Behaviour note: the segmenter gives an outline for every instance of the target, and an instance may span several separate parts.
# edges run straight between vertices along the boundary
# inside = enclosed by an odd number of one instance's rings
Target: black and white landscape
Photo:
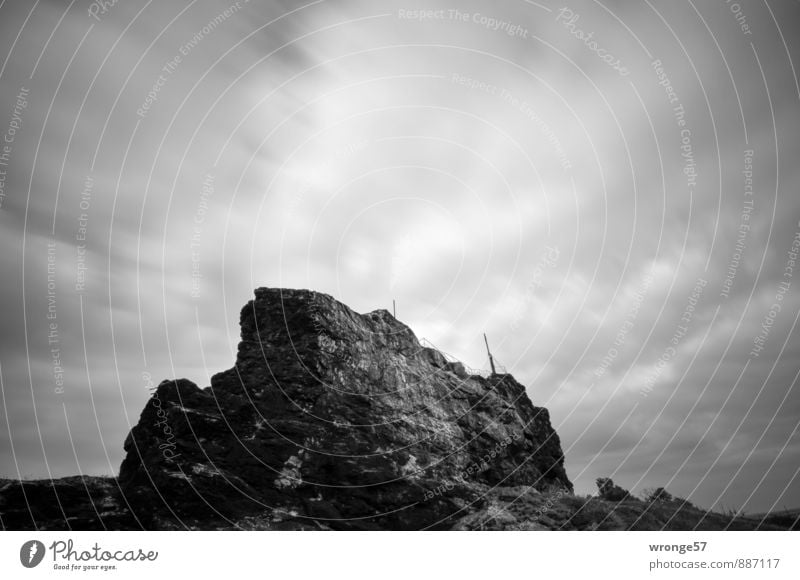
[[[800,526],[800,194],[800,6],[797,2],[533,1],[433,3],[360,0],[150,2],[143,0],[12,2],[0,3],[0,309],[0,525],[2,529],[491,530],[788,530]]]

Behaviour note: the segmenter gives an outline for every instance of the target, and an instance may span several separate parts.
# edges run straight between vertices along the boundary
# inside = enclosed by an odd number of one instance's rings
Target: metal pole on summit
[[[395,299],[393,299],[393,316],[396,320],[396,308]]]
[[[484,332],[484,337],[491,368],[492,374],[496,374],[495,366],[493,358],[489,348],[488,341],[488,340],[485,333]]]

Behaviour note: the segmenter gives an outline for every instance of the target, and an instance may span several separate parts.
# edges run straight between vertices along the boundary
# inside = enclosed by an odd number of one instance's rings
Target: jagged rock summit
[[[470,502],[480,498],[480,486],[572,487],[563,467],[563,454],[546,409],[533,407],[522,386],[509,375],[473,376],[435,350],[422,346],[412,331],[384,309],[361,315],[324,293],[261,287],[241,312],[241,337],[235,367],[211,377],[211,386],[203,390],[187,380],[163,381],[125,443],[127,454],[118,477],[123,490],[135,492],[133,503],[157,507],[159,518],[151,524],[159,527],[171,520],[221,519],[234,521],[259,513],[333,528],[381,528],[408,529],[446,527],[451,520],[465,514]]]
[[[234,367],[212,377],[210,386],[202,389],[188,380],[168,380],[159,384],[124,443],[126,454],[118,477],[72,476],[54,480],[0,480],[0,528],[13,530],[192,529],[269,529],[656,530],[790,529],[798,526],[797,512],[751,517],[708,512],[663,492],[641,501],[605,478],[598,479],[599,497],[575,497],[564,469],[563,453],[546,409],[533,406],[523,387],[510,374],[479,375],[420,343],[410,329],[383,310],[361,315],[327,295],[308,291],[260,288],[241,312],[241,339]]]
[[[161,382],[124,443],[126,453],[106,520],[95,527],[142,527],[150,529],[217,528],[442,529],[486,507],[487,490],[503,487],[522,493],[550,490],[572,491],[559,441],[546,409],[533,406],[523,387],[510,374],[474,375],[436,350],[422,346],[413,332],[384,309],[361,315],[324,293],[261,287],[240,313],[241,337],[235,366],[212,377],[210,386],[203,389],[185,379]]]

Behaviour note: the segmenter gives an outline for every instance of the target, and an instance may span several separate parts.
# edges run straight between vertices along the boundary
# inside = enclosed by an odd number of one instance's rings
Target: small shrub
[[[598,495],[603,499],[616,502],[625,500],[630,498],[630,495],[628,491],[618,486],[609,478],[599,478],[595,481],[598,488]]]
[[[657,488],[651,488],[644,490],[644,500],[648,503],[665,503],[672,502],[675,498],[661,486]],[[690,505],[687,501],[687,505]]]

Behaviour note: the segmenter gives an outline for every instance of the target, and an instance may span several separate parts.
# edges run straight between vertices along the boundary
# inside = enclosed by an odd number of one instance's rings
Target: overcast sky
[[[122,443],[148,397],[147,382],[183,376],[205,386],[211,375],[232,365],[238,339],[238,312],[257,286],[308,288],[328,293],[361,313],[397,304],[397,316],[419,335],[475,368],[487,365],[482,335],[486,331],[497,359],[526,387],[534,404],[548,407],[566,453],[566,468],[579,493],[594,492],[594,478],[606,475],[635,492],[658,485],[706,507],[763,510],[800,505],[799,269],[790,260],[800,241],[799,5],[795,2],[547,2],[458,3],[369,1],[163,3],[125,0],[103,10],[87,1],[33,3],[15,0],[0,6],[0,293],[2,297],[0,477],[116,473],[123,454]]]

